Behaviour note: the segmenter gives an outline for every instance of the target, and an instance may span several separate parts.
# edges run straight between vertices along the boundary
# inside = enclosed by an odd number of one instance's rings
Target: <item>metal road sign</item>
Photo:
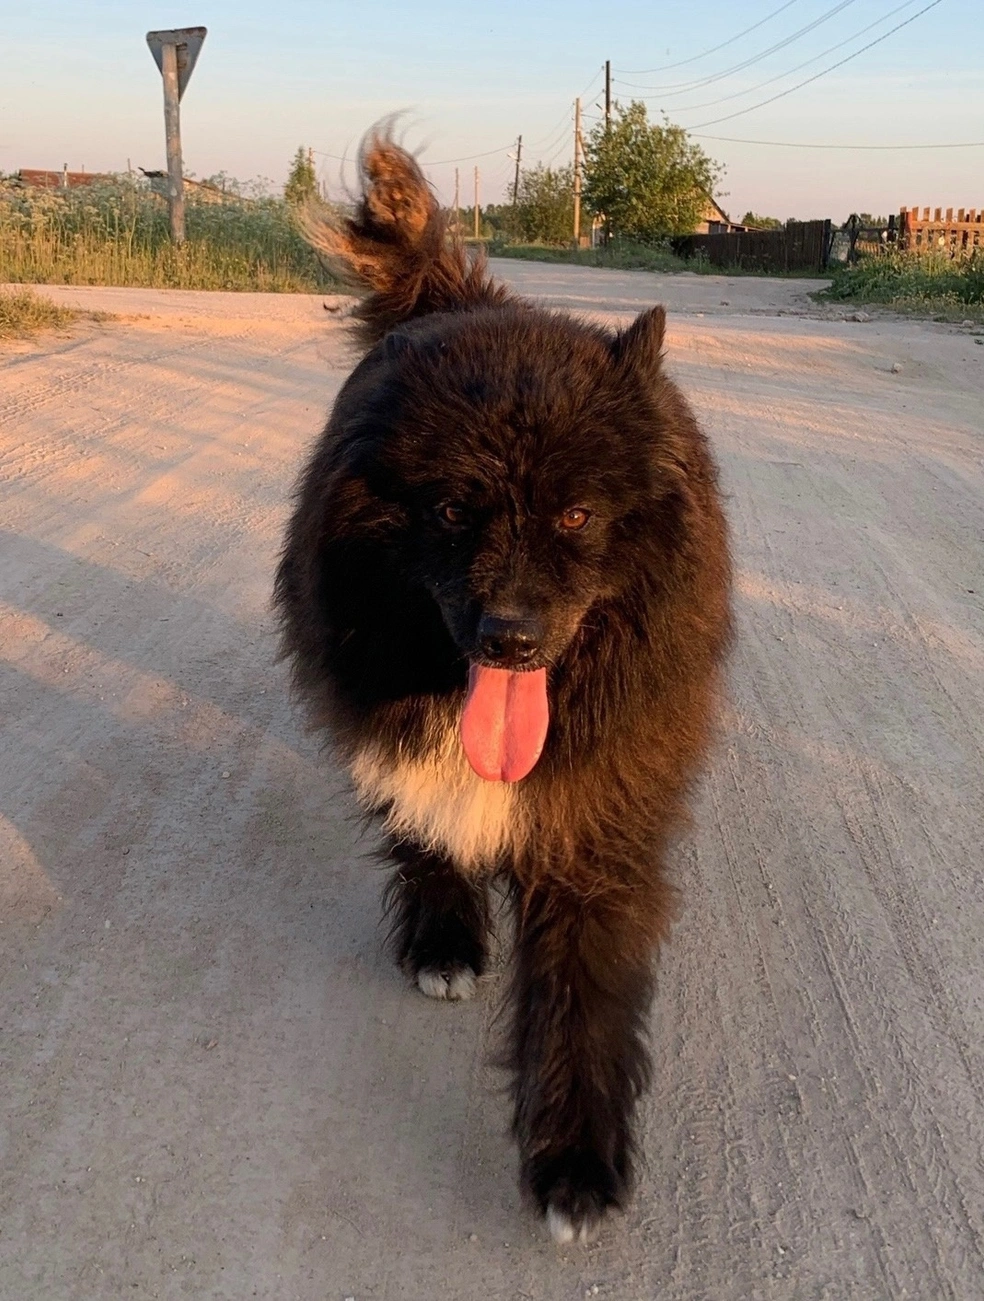
[[[147,32],[146,39],[159,70],[164,73],[162,47],[166,45],[176,45],[178,77],[178,100],[182,97],[193,70],[207,32],[207,28],[199,26],[189,28]]]

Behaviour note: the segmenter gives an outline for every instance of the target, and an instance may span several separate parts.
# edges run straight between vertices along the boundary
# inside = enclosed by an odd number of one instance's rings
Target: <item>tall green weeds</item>
[[[0,282],[76,284],[290,292],[324,292],[335,284],[294,226],[288,205],[280,198],[231,196],[212,203],[189,191],[186,200],[186,244],[177,249],[170,240],[167,203],[143,182],[121,177],[114,182],[61,192],[20,189],[0,183]]]
[[[658,272],[689,270],[695,269],[694,265],[678,257],[667,247],[651,246],[624,240],[614,240],[607,246],[583,249],[542,244],[512,244],[506,241],[492,240],[487,247],[490,256],[616,269],[637,269]]]
[[[833,284],[818,296],[827,299],[887,304],[901,310],[920,310],[946,313],[947,309],[968,308],[975,317],[984,307],[984,252],[977,250],[969,257],[953,259],[942,253],[887,251],[863,257],[855,265],[840,268],[833,272]]]

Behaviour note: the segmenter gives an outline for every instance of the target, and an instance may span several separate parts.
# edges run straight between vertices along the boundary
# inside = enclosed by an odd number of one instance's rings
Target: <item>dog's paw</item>
[[[625,1191],[624,1179],[602,1159],[592,1152],[572,1150],[543,1162],[532,1175],[533,1192],[544,1212],[548,1231],[558,1246],[574,1242],[587,1243],[592,1240],[609,1210],[621,1206]]]
[[[470,966],[457,966],[448,968],[425,967],[416,972],[416,983],[423,994],[435,999],[453,1001],[465,1001],[471,999],[476,991],[477,977],[475,972]]]

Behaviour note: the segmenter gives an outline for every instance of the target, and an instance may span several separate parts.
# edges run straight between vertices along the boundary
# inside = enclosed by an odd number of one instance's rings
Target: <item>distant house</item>
[[[221,203],[236,196],[230,194],[212,182],[198,181],[184,176],[183,185],[186,193],[192,193],[205,202]],[[141,173],[150,182],[151,192],[165,198],[168,194],[168,173],[160,170],[148,170],[140,168]]]
[[[76,188],[109,182],[114,179],[110,174],[90,173],[83,171],[70,171],[66,168],[56,170],[21,168],[13,176],[14,184],[37,189],[60,190]]]
[[[692,233],[696,235],[744,232],[751,228],[733,221],[713,197],[708,194],[701,218]],[[590,240],[588,241],[582,237],[582,243],[585,247],[590,242],[590,247],[600,247],[604,241],[604,218],[596,216],[593,221]]]
[[[716,234],[742,232],[748,228],[740,223],[732,221],[728,215],[712,196],[708,195],[701,219],[693,232],[695,234]]]

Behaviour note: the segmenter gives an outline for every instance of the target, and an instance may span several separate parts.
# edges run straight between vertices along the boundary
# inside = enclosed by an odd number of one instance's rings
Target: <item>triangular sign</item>
[[[163,73],[163,63],[162,48],[165,44],[175,45],[177,49],[178,81],[178,94],[179,102],[183,95],[193,70],[207,32],[206,27],[198,27],[148,32],[146,39],[159,70]]]

